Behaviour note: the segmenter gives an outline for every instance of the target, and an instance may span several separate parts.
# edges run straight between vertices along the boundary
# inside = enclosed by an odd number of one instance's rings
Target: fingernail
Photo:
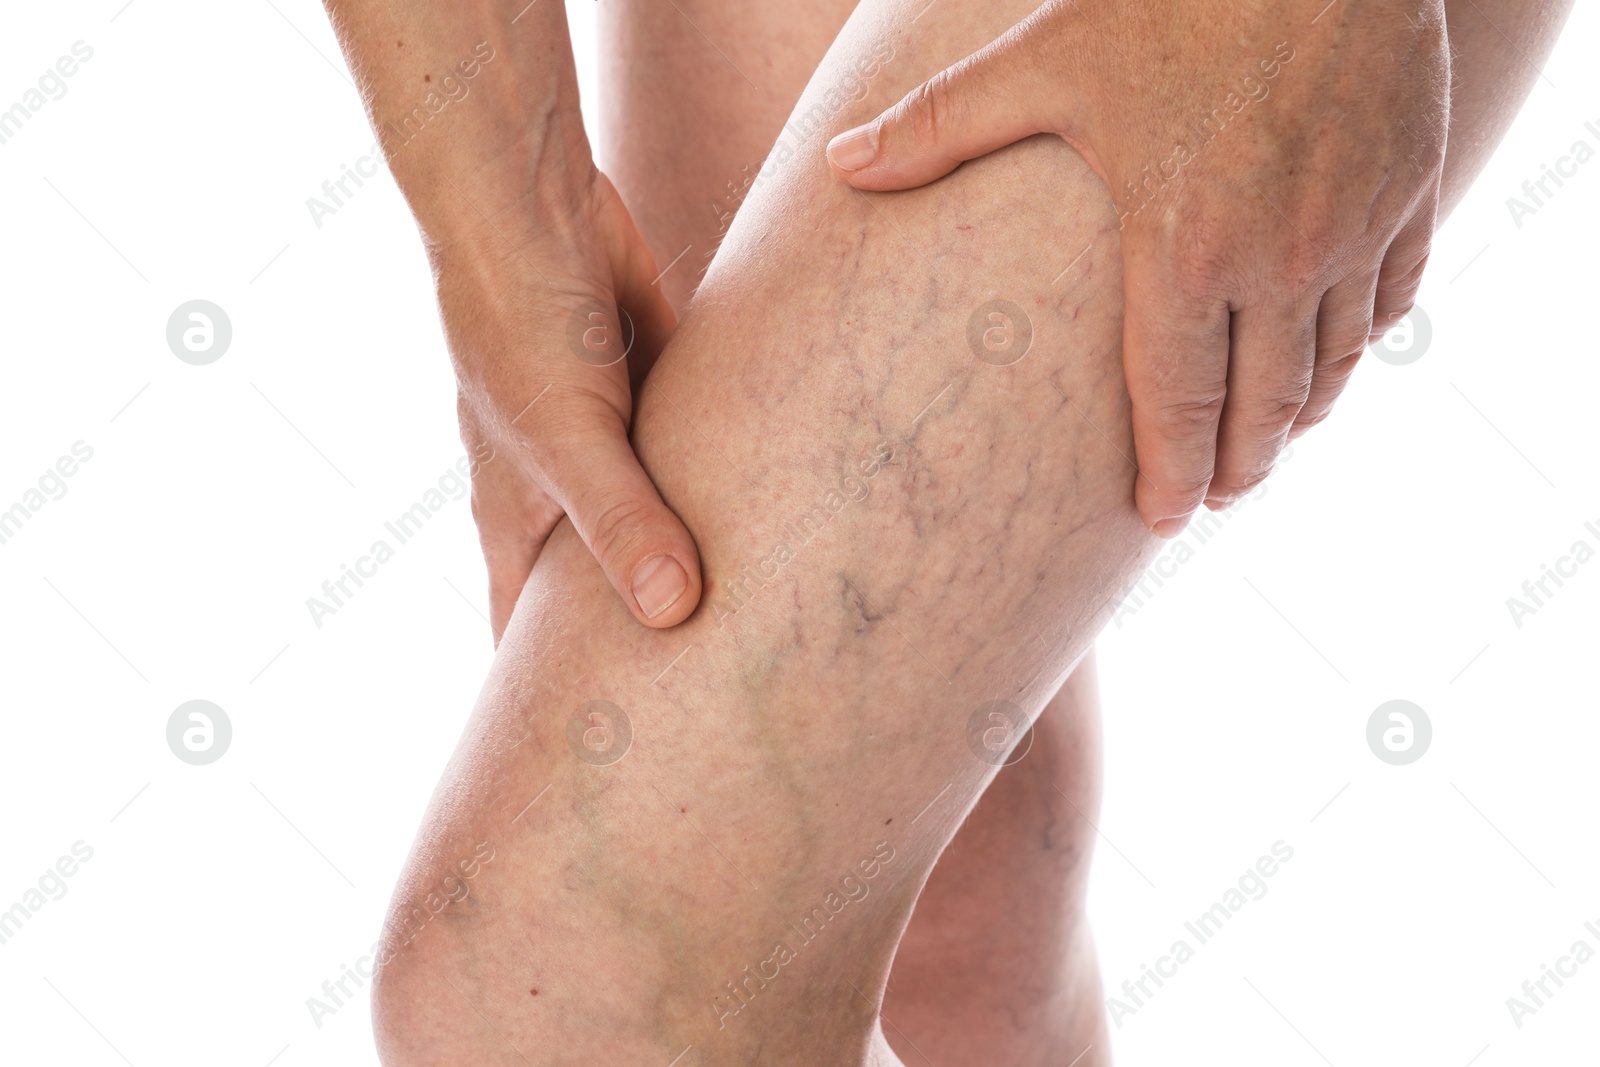
[[[879,128],[876,122],[846,132],[834,138],[827,147],[827,156],[836,167],[847,172],[853,172],[870,165],[877,156]]]
[[[1169,539],[1182,532],[1187,527],[1189,516],[1180,516],[1160,520],[1151,527],[1152,531],[1159,537]]]
[[[670,556],[657,556],[647,561],[638,568],[632,580],[632,592],[641,610],[647,618],[654,618],[672,605],[683,593],[687,587],[688,579],[685,570]]]

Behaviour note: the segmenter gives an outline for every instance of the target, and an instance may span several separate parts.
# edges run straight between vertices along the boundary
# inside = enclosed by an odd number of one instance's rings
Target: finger
[[[551,528],[560,516],[559,509],[549,516],[541,516],[519,503],[522,498],[509,496],[474,485],[473,510],[488,574],[489,588],[490,623],[494,645],[498,645],[513,613],[517,601]]]
[[[1373,326],[1374,299],[1379,275],[1377,269],[1348,277],[1330,288],[1322,297],[1317,317],[1317,351],[1309,394],[1288,436],[1293,440],[1325,419],[1347,384],[1368,344]]]
[[[1232,316],[1231,345],[1227,378],[1227,395],[1219,427],[1216,467],[1207,496],[1207,505],[1215,509],[1230,505],[1262,481],[1271,470],[1308,395],[1315,362],[1317,300],[1313,298],[1243,308]]]
[[[1032,55],[1026,24],[1015,28],[980,51],[930,78],[872,121],[832,138],[826,152],[835,173],[855,187],[866,190],[906,189],[923,185],[949,173],[964,161],[979,157],[1035,133],[1058,131],[1050,114],[1066,109],[1059,88],[1049,89]]]
[[[1414,216],[1396,236],[1385,255],[1377,282],[1372,327],[1374,340],[1386,332],[1408,313],[1414,304],[1431,249],[1437,205],[1435,201]]]
[[[615,225],[602,228],[614,238],[607,254],[613,270],[615,303],[626,313],[632,326],[628,364],[632,387],[638,388],[676,326],[676,316],[660,283],[662,273],[630,214],[604,174],[599,179],[610,192],[606,210],[616,211]]]
[[[540,464],[552,481],[549,489],[601,566],[615,589],[639,621],[651,627],[669,627],[685,619],[699,602],[702,587],[697,548],[685,526],[667,506],[636,457],[621,420],[609,405],[596,401],[596,410],[565,413],[580,430],[562,437],[559,451]]]
[[[1158,536],[1175,537],[1204,498],[1213,474],[1218,424],[1227,390],[1229,311],[1227,301],[1210,293],[1178,267],[1179,258],[1162,242],[1140,240],[1124,232],[1125,319],[1124,324],[1124,364],[1132,406],[1132,422],[1138,469],[1135,498],[1142,519]]]

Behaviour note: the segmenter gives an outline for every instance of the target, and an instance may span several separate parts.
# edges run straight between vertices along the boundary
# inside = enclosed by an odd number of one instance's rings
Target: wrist
[[[528,256],[538,249],[558,256],[579,244],[581,235],[591,230],[596,172],[585,142],[556,141],[534,130],[510,141],[500,158],[472,169],[467,166],[440,167],[405,191],[429,255],[435,262],[445,257],[463,267],[483,259],[498,267],[508,255]]]

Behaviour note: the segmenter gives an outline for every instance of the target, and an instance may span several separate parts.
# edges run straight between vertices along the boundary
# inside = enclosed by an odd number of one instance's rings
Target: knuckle
[[[1381,272],[1378,288],[1378,300],[1393,303],[1403,303],[1408,310],[1419,291],[1429,256],[1425,253],[1406,265]]]
[[[1292,428],[1292,436],[1297,436],[1323,423],[1331,413],[1332,407],[1332,400],[1326,403],[1313,406],[1308,405],[1296,420]]]
[[[620,495],[599,502],[591,510],[586,521],[590,534],[589,544],[594,555],[602,561],[620,564],[646,545],[654,510],[648,503],[632,496]]]
[[[1238,497],[1249,494],[1261,485],[1271,474],[1275,468],[1275,457],[1268,459],[1245,475],[1235,480],[1229,488],[1229,496]]]
[[[1335,350],[1338,354],[1319,360],[1315,373],[1315,378],[1323,382],[1341,384],[1352,375],[1365,351],[1366,337],[1364,334],[1353,346],[1345,346]]]
[[[914,139],[921,144],[935,145],[941,143],[942,130],[950,129],[954,120],[954,96],[951,71],[946,70],[938,73],[923,83],[906,98],[903,116]]]
[[[1392,291],[1380,288],[1374,302],[1374,315],[1369,335],[1373,337],[1380,336],[1394,326],[1412,310],[1415,304],[1415,290],[1408,292],[1396,290]]]
[[[1185,441],[1214,433],[1224,405],[1225,391],[1218,390],[1210,393],[1177,395],[1156,398],[1152,405],[1152,412],[1159,432],[1168,440]]]
[[[1249,426],[1253,429],[1271,434],[1281,433],[1291,425],[1305,404],[1309,390],[1309,385],[1293,393],[1287,391],[1271,394],[1256,401],[1246,419]]]
[[[1180,508],[1189,509],[1199,504],[1206,496],[1212,482],[1211,473],[1207,473],[1158,476],[1151,479],[1166,495],[1179,503]]]

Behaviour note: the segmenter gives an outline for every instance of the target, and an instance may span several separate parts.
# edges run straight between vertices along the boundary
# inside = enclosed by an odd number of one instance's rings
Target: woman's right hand
[[[441,313],[458,383],[461,431],[473,460],[473,508],[489,573],[492,630],[497,645],[546,538],[563,517],[569,518],[636,619],[650,627],[674,626],[695,610],[702,588],[696,545],[641,466],[628,439],[634,391],[675,325],[674,313],[657,286],[654,258],[610,182],[594,166],[583,122],[564,6],[516,0],[325,0],[396,181],[417,219],[433,267]]]
[[[443,320],[458,379],[458,409],[463,440],[473,458],[473,510],[489,575],[491,626],[497,644],[544,542],[563,515],[570,520],[635,618],[649,627],[670,627],[687,617],[700,600],[701,578],[695,542],[643,470],[628,439],[634,392],[676,324],[674,314],[655,281],[658,271],[651,253],[609,180],[590,165],[585,176],[564,183],[555,208],[549,194],[537,198],[542,218],[560,217],[564,223],[516,244],[510,234],[528,232],[529,219],[490,219],[481,237],[461,245],[430,244]]]

